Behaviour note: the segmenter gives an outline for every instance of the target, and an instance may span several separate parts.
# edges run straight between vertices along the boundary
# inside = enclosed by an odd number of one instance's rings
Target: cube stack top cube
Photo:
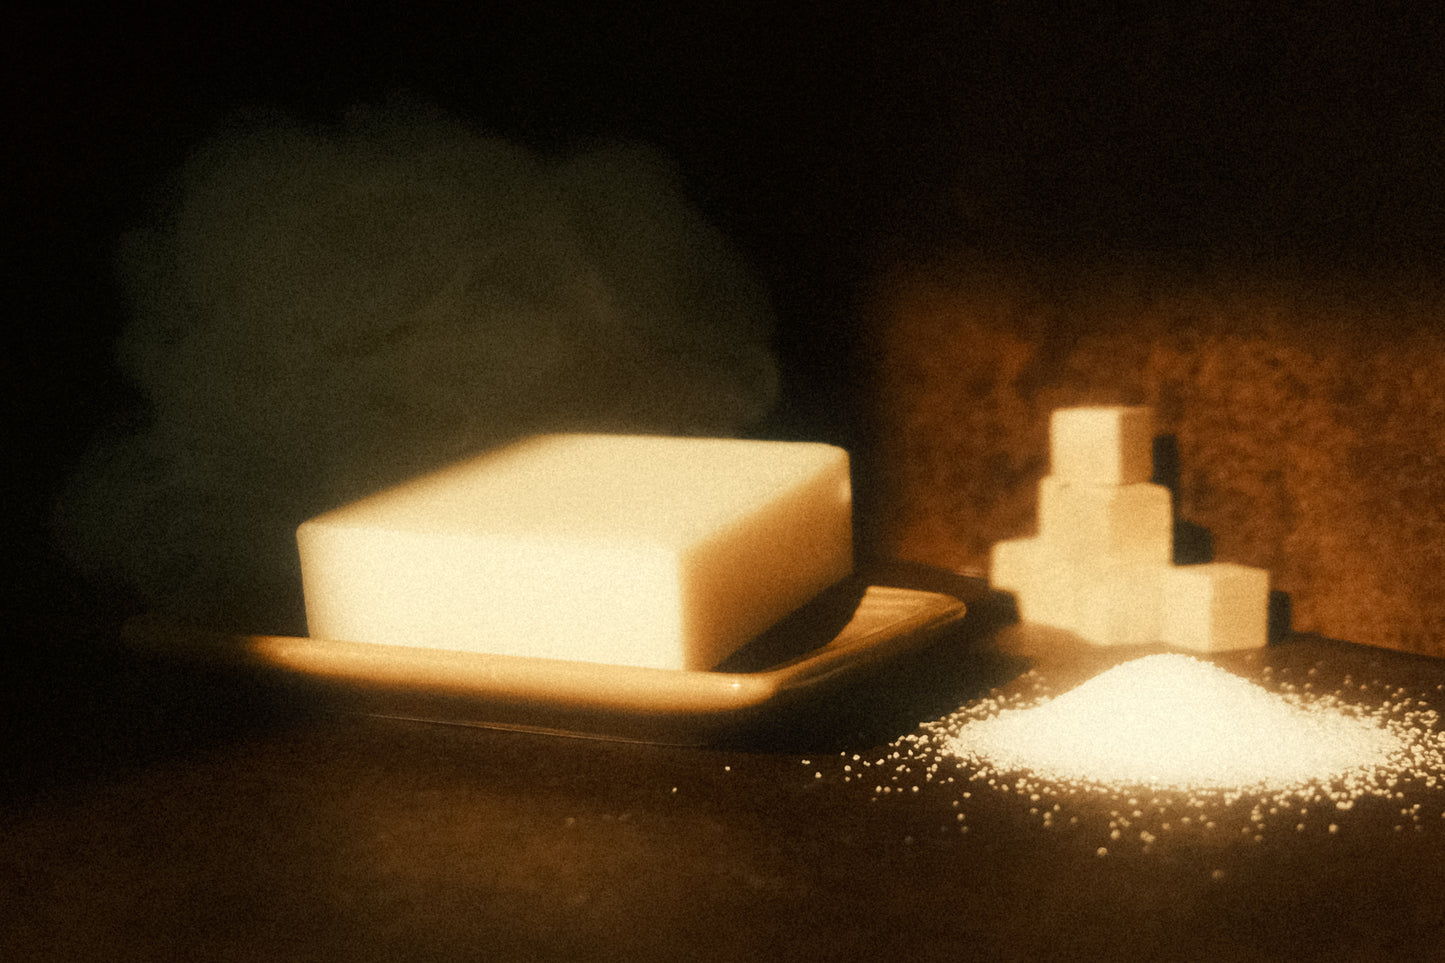
[[[1126,485],[1149,481],[1152,475],[1153,415],[1149,406],[1128,407],[1075,407],[1056,410],[1052,415],[1050,429],[1051,474],[1063,483],[1099,485]]]

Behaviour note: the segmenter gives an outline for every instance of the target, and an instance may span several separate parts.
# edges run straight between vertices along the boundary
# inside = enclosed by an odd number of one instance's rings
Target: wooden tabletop
[[[1107,822],[1104,804],[1072,799],[1049,826],[1018,793],[929,778],[918,765],[888,759],[895,739],[996,687],[1068,686],[1126,656],[1007,624],[1006,609],[976,583],[956,579],[954,589],[973,603],[969,619],[928,648],[735,745],[689,748],[590,740],[336,714],[245,679],[140,658],[113,645],[113,627],[34,621],[14,626],[17,646],[46,643],[17,676],[0,830],[0,955],[8,960],[518,960],[1401,959],[1445,956],[1445,792],[1411,785],[1404,800],[1364,800],[1349,813],[1271,820],[1259,836],[1178,831],[1097,854]],[[1260,681],[1368,686],[1364,697],[1444,699],[1445,662],[1297,635],[1263,650],[1219,658],[1221,665]]]

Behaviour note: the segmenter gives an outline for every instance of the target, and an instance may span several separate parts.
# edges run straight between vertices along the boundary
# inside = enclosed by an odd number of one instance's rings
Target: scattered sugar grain
[[[1020,679],[1027,691],[1013,696],[998,690],[898,740],[886,757],[894,776],[939,786],[958,781],[1027,800],[1030,819],[1047,831],[1105,834],[1119,846],[1133,838],[1144,853],[1173,832],[1225,842],[1237,827],[1244,838],[1262,841],[1272,819],[1291,818],[1286,826],[1304,833],[1314,806],[1332,814],[1347,812],[1362,798],[1405,799],[1404,790],[1434,789],[1445,766],[1445,735],[1439,731],[1439,715],[1422,700],[1408,700],[1406,690],[1375,684],[1387,697],[1373,708],[1292,683],[1266,665],[1262,674],[1275,688],[1267,689],[1193,657],[1172,654],[1133,659],[1053,698],[1034,669]],[[1107,830],[1102,828],[1096,798],[1112,801]],[[1408,812],[1418,833],[1420,803]],[[1067,825],[1054,816],[1069,808]],[[1328,833],[1341,833],[1337,815]],[[877,786],[873,801],[888,788]]]
[[[1025,770],[1051,781],[1161,787],[1286,789],[1388,763],[1399,740],[1385,729],[1338,713],[1311,712],[1210,664],[1186,656],[1167,654],[1127,662],[1048,702],[1030,709],[1006,711],[964,727],[946,747],[958,756],[983,760],[1005,771]]]

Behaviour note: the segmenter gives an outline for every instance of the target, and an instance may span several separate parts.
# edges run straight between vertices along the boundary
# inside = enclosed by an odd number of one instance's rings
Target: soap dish
[[[370,715],[431,722],[623,740],[692,745],[719,743],[789,707],[821,696],[889,660],[934,641],[941,630],[963,618],[967,606],[958,598],[942,593],[870,583],[856,576],[834,586],[737,652],[714,671],[675,670],[283,636],[224,634],[155,617],[136,618],[126,625],[123,638],[129,647],[167,659],[222,667],[297,689],[328,707]]]

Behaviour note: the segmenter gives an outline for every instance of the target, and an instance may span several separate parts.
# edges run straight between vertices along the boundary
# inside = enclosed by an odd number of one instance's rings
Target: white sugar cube
[[[1039,483],[1038,536],[996,543],[992,553],[990,578],[994,587],[1015,593],[1021,619],[1068,630],[1097,645],[1135,645],[1162,642],[1170,646],[1208,652],[1266,645],[1269,586],[1266,570],[1228,563],[1173,567],[1173,522],[1170,490],[1149,482],[1152,470],[1153,415],[1148,407],[1079,407],[1055,410],[1050,425],[1052,473]]]
[[[1168,645],[1203,652],[1212,652],[1261,647],[1267,643],[1269,579],[1267,570],[1231,563],[1209,563],[1175,567],[1167,570],[1162,584],[1160,627],[1163,641]]]
[[[992,546],[990,559],[989,580],[993,588],[1006,591],[1016,591],[1027,583],[1033,570],[1037,565],[1035,558],[1039,544],[1036,538],[1018,538],[997,542]]]
[[[297,530],[309,631],[319,638],[674,669],[709,669],[760,632],[852,569],[850,462],[844,450],[825,444],[615,435],[556,435],[533,438],[466,461],[309,520]]]
[[[1072,631],[1088,641],[1102,645],[1133,645],[1157,642],[1160,636],[1159,612],[1163,573],[1170,567],[1165,563],[1127,563],[1116,559],[1068,556],[1042,538],[1020,538],[994,544],[989,581],[996,588],[1014,593],[1021,620]]]
[[[1065,556],[1043,540],[1036,538],[1018,538],[997,543],[993,546],[990,571],[990,583],[995,588],[1011,592],[1015,595],[1019,615],[1024,621],[1070,629],[1075,621],[1077,582],[1077,567]]]
[[[1159,642],[1160,636],[1160,604],[1162,584],[1169,566],[1164,563],[1121,564],[1104,563],[1082,573],[1075,595],[1075,613],[1072,629],[1089,642],[1101,645],[1141,645]]]
[[[1040,537],[1069,555],[1113,558],[1134,562],[1168,563],[1172,557],[1172,516],[1170,491],[1165,487],[1145,482],[1118,486],[1070,483],[1054,476],[1047,476],[1040,483],[1039,514]]]
[[[1079,407],[1059,409],[1053,412],[1050,425],[1051,473],[1062,481],[1079,484],[1125,485],[1149,481],[1152,471],[1153,417],[1150,407]]]

